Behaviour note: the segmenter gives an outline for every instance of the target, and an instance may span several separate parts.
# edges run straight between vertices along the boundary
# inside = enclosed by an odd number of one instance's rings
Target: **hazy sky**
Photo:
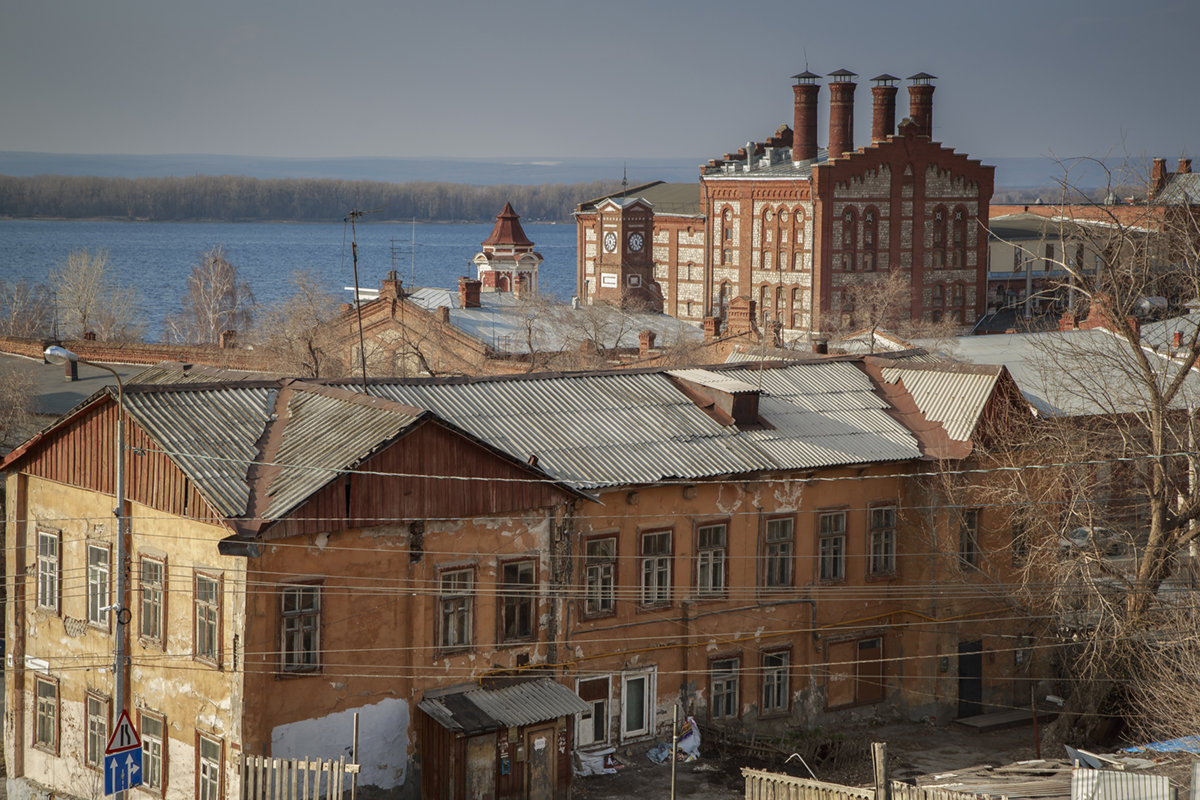
[[[1193,155],[1200,135],[1199,1],[1061,0],[837,2],[694,0],[437,0],[422,4],[392,0],[200,0],[0,0],[0,150],[79,153],[331,156],[614,157],[716,156],[791,122],[791,76],[806,67],[823,74],[845,67],[859,73],[855,144],[864,144],[870,126],[870,78],[884,71],[903,77],[923,70],[938,76],[934,110],[935,138],[977,158],[1055,155]],[[822,118],[818,140],[824,145],[828,128]],[[900,117],[907,109],[907,93],[901,90]]]

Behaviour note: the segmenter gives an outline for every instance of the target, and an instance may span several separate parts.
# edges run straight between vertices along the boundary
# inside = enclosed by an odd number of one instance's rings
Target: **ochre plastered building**
[[[933,140],[933,76],[922,73],[911,77],[909,117],[895,125],[897,78],[883,74],[874,79],[871,141],[858,149],[853,145],[855,74],[841,69],[830,75],[830,130],[827,148],[817,147],[818,75],[806,72],[796,76],[792,127],[784,125],[764,141],[753,142],[702,165],[695,207],[689,207],[686,187],[651,184],[581,204],[578,209],[578,294],[587,301],[612,301],[614,297],[656,301],[667,314],[699,323],[707,317],[723,318],[731,301],[740,295],[754,299],[761,324],[778,326],[785,338],[812,336],[853,322],[855,286],[901,272],[908,292],[896,302],[901,316],[914,321],[971,324],[986,311],[986,227],[995,171]],[[641,247],[643,219],[648,213],[653,248]],[[654,204],[655,196],[672,199],[660,213]],[[655,286],[647,286],[644,275],[652,268]]]
[[[928,473],[935,464],[965,464],[1021,405],[1005,370],[910,362],[903,355],[664,371],[648,370],[490,378],[329,383],[284,379],[204,383],[202,371],[159,368],[127,388],[128,595],[112,599],[115,395],[105,390],[7,457],[8,643],[6,750],[10,796],[88,797],[100,773],[87,763],[112,718],[112,648],[117,635],[129,639],[128,706],[141,730],[152,732],[163,797],[240,796],[243,757],[314,758],[344,754],[360,715],[360,783],[412,797],[527,797],[543,785],[566,797],[574,748],[652,741],[669,726],[673,707],[713,727],[813,727],[866,716],[943,717],[1019,701],[1013,678],[1021,673],[1002,604],[988,595],[935,592],[1000,574],[1010,561],[1004,515],[935,497]],[[505,692],[534,692],[516,706]],[[128,610],[115,622],[110,598]]]

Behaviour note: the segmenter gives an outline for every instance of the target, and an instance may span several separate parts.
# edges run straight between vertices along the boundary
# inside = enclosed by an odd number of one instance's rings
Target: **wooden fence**
[[[742,773],[745,780],[745,800],[875,800],[876,790],[852,787],[795,777],[783,774],[743,768]],[[899,782],[892,782],[890,786],[891,800],[973,800],[978,796],[942,789],[918,787]]]
[[[285,759],[243,754],[241,767],[242,779],[241,800],[342,800],[344,792],[349,791],[352,799],[356,794],[359,765],[346,763],[345,757],[334,760]]]

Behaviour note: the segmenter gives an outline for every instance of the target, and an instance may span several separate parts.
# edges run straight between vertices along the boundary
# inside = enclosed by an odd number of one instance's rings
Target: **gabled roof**
[[[1003,369],[997,366],[964,366],[960,369],[946,369],[944,364],[921,364],[900,362],[894,366],[882,368],[882,375],[887,382],[902,383],[927,418],[941,424],[950,438],[957,441],[967,441],[972,437],[988,401],[998,385]]]
[[[681,183],[668,183],[660,181],[655,181],[635,186],[586,201],[578,206],[576,213],[590,213],[603,201],[609,198],[642,198],[651,204],[656,215],[700,216],[702,212],[700,201],[700,186],[699,182]]]
[[[1164,187],[1154,196],[1153,203],[1163,205],[1200,205],[1200,173],[1192,173],[1171,173]]]

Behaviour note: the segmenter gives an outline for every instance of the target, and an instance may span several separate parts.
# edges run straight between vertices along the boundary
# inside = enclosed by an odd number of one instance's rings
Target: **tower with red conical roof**
[[[510,204],[506,202],[491,233],[482,243],[482,250],[473,258],[482,292],[513,292],[519,295],[524,293],[537,294],[538,269],[543,260],[542,256],[533,250],[534,244],[526,235],[520,223],[518,215]]]

